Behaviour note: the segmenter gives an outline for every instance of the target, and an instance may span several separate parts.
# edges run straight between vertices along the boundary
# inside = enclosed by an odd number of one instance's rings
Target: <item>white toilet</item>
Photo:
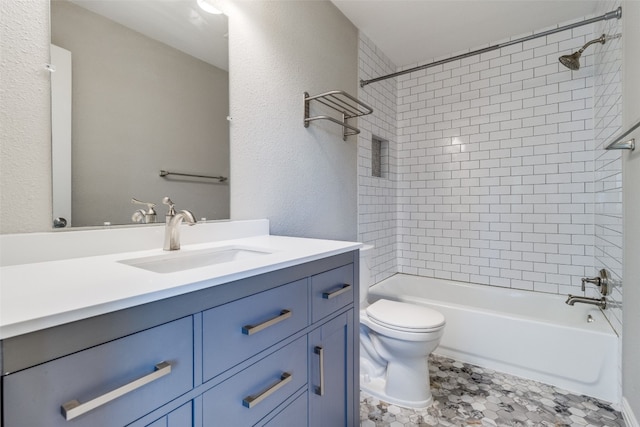
[[[360,249],[360,388],[371,395],[390,403],[409,408],[421,408],[431,405],[432,397],[429,384],[428,356],[438,345],[444,330],[445,322],[444,316],[436,310],[413,304],[381,299],[369,305],[367,299],[370,284],[371,258],[373,246],[367,245]]]

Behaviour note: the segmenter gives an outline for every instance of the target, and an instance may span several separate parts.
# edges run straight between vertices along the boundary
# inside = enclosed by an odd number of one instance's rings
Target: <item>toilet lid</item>
[[[445,318],[440,312],[421,306],[413,304],[387,300],[379,300],[367,307],[366,312],[369,318],[374,322],[380,325],[391,329],[417,333],[422,332],[428,332],[442,327],[445,323]]]

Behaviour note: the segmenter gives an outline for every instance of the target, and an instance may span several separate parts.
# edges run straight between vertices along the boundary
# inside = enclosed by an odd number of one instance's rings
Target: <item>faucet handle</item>
[[[605,269],[601,269],[599,273],[599,277],[587,278],[581,278],[582,286],[582,291],[585,291],[585,284],[588,283],[594,284],[598,289],[602,295],[606,296],[609,292],[609,286],[610,276],[609,272]]]
[[[148,202],[145,202],[132,198],[131,201],[132,204],[137,204],[146,205],[148,209],[148,213],[151,214],[151,213],[155,214],[155,210],[154,209],[156,206],[156,204]]]
[[[148,202],[145,202],[132,198],[131,201],[132,204],[139,204],[147,206],[147,211],[145,212],[141,209],[133,213],[132,220],[135,222],[142,222],[143,217],[145,223],[154,223],[156,220],[156,213],[155,209],[156,204]]]
[[[590,278],[583,277],[581,280],[582,285],[581,288],[583,292],[587,289],[585,287],[586,283],[591,283],[597,286],[600,286],[600,280],[602,280],[598,277]]]
[[[162,203],[169,206],[169,210],[167,214],[167,216],[173,216],[176,214],[174,206],[176,205],[171,201],[171,200],[169,197],[165,196],[162,201]]]

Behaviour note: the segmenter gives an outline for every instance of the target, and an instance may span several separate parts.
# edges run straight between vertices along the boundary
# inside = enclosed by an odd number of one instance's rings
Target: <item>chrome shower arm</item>
[[[595,43],[598,43],[605,44],[605,42],[607,38],[605,34],[602,34],[602,36],[596,39],[592,40],[585,44],[582,48],[577,51],[581,54],[582,54],[587,47]]]

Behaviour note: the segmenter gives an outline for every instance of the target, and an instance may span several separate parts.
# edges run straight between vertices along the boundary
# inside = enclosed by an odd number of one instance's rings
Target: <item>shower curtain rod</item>
[[[360,86],[363,87],[369,84],[417,71],[433,67],[439,65],[473,56],[534,39],[570,29],[613,18],[620,19],[622,15],[622,8],[618,7],[616,10],[606,13],[603,15],[560,27],[510,41],[469,52],[452,57],[397,72],[367,80],[360,80]]]

